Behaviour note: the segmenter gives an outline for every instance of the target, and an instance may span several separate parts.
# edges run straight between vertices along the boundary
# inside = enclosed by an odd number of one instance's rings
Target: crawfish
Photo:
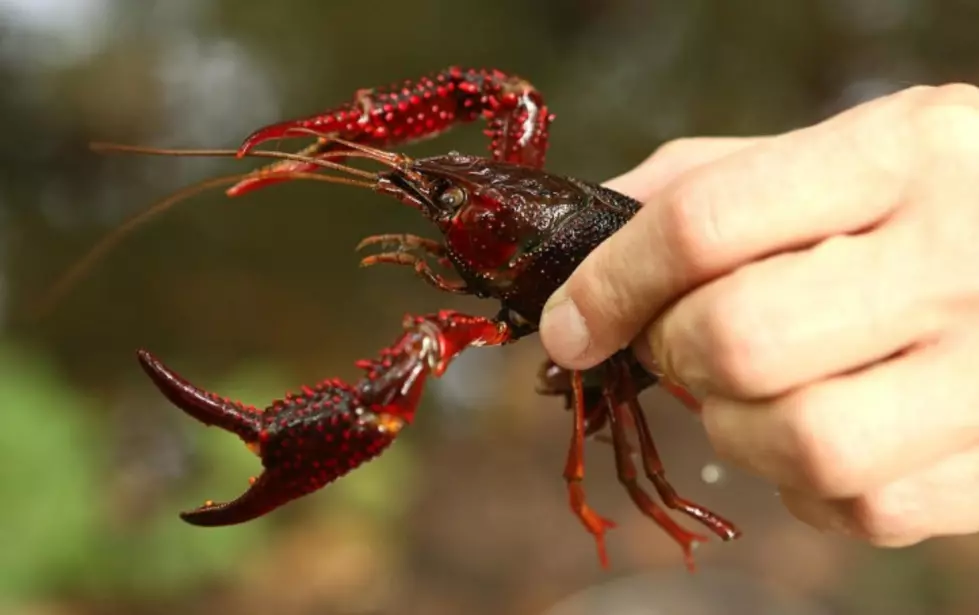
[[[360,186],[387,195],[418,211],[440,232],[442,241],[403,234],[369,236],[357,247],[380,249],[360,262],[366,266],[387,263],[411,267],[417,276],[441,291],[498,300],[501,310],[489,319],[448,311],[424,316],[406,316],[403,334],[376,359],[357,363],[367,371],[355,384],[331,379],[258,410],[201,390],[181,378],[144,350],[138,354],[143,367],[166,398],[201,422],[234,432],[262,459],[263,471],[242,496],[228,503],[210,503],[181,515],[189,523],[210,527],[245,522],[325,486],[383,452],[413,417],[426,378],[440,376],[458,354],[469,347],[511,344],[537,331],[544,303],[594,248],[628,222],[637,213],[641,203],[600,185],[543,170],[552,116],[538,91],[524,79],[495,70],[452,68],[429,77],[384,88],[359,90],[351,101],[314,116],[277,123],[254,131],[237,150],[157,150],[132,146],[98,146],[103,150],[122,150],[156,154],[258,156],[279,159],[250,173],[208,181],[166,200],[119,230],[126,230],[195,190],[231,182],[226,195],[236,197],[281,181],[307,179]],[[698,402],[681,387],[644,369],[630,350],[622,350],[591,370],[568,371],[546,360],[538,375],[538,393],[563,398],[572,415],[571,437],[564,472],[571,509],[595,540],[601,565],[608,566],[604,537],[616,524],[596,513],[587,502],[584,489],[584,441],[608,426],[619,480],[637,507],[680,544],[687,567],[694,570],[692,549],[707,538],[682,527],[641,488],[626,431],[636,429],[643,472],[666,507],[688,515],[726,541],[739,537],[740,531],[724,518],[678,495],[668,481],[637,396],[643,390],[659,384],[696,412]],[[384,149],[429,137],[484,117],[491,142],[489,157],[452,153],[418,159]],[[315,138],[313,143],[295,154],[256,149],[268,139]],[[60,291],[117,238],[118,232],[99,246],[63,280]],[[367,159],[383,167],[371,173],[344,163],[350,158]],[[343,175],[319,174],[326,169]]]

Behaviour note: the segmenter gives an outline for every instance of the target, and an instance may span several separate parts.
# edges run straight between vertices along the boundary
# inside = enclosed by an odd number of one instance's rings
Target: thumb
[[[626,347],[653,315],[647,313],[652,306],[635,305],[645,293],[629,293],[634,280],[650,273],[642,268],[660,266],[664,259],[646,259],[637,263],[628,250],[628,246],[621,246],[614,235],[587,257],[567,281],[554,294],[545,306],[540,325],[540,337],[547,353],[557,364],[569,369],[586,369],[599,363],[621,348]],[[648,201],[674,179],[686,172],[758,143],[764,138],[691,138],[669,142],[632,170],[607,182],[605,186],[643,202]],[[658,241],[653,223],[649,241]],[[587,321],[583,314],[591,315]]]

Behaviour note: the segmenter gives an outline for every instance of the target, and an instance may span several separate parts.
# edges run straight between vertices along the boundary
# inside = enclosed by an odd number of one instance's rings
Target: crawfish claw
[[[168,400],[205,425],[216,426],[239,436],[261,459],[263,472],[239,498],[223,503],[208,502],[197,509],[180,514],[183,520],[197,526],[224,526],[250,521],[302,496],[318,490],[381,454],[392,444],[402,428],[412,422],[427,378],[441,376],[452,360],[467,347],[506,343],[510,330],[501,323],[444,309],[435,315],[405,317],[403,333],[393,345],[382,350],[379,357],[357,363],[366,373],[354,384],[331,378],[278,400],[262,410],[217,396],[188,382],[144,349],[137,356],[144,370]]]
[[[520,163],[539,168],[543,166],[548,143],[547,128],[553,119],[540,94],[524,79],[495,70],[450,67],[431,76],[386,87],[359,90],[351,100],[312,116],[278,122],[255,130],[245,138],[238,151],[239,158],[268,140],[317,136],[317,141],[300,151],[302,155],[314,158],[334,155],[338,149],[350,149],[337,143],[336,138],[356,144],[382,148],[394,143],[408,143],[435,136],[459,124],[469,123],[481,118],[487,121],[486,133],[491,139],[490,150],[494,159]],[[227,191],[228,196],[238,196],[258,188],[286,180],[279,176],[283,171],[316,171],[317,165],[296,161],[281,161],[259,169]],[[340,163],[343,157],[332,157]]]
[[[259,517],[283,504],[290,499],[284,490],[275,488],[278,481],[268,472],[264,472],[245,493],[230,502],[222,503],[208,502],[194,510],[181,512],[179,517],[191,525],[205,527],[215,527],[239,524]]]
[[[261,412],[255,408],[217,396],[193,385],[171,370],[151,353],[145,350],[138,350],[137,357],[143,369],[166,398],[194,418],[208,426],[217,426],[236,434],[248,444],[257,441],[261,420]]]
[[[288,395],[261,411],[243,404],[222,399],[191,384],[166,367],[149,352],[141,351],[138,356],[142,365],[164,395],[177,406],[207,425],[215,425],[237,434],[261,459],[264,471],[243,495],[227,503],[207,503],[198,509],[181,514],[184,520],[194,525],[213,526],[237,524],[256,518],[290,501],[321,488],[378,455],[391,444],[406,421],[401,417],[371,407],[355,388],[339,380],[327,380],[313,387],[305,387],[300,395]],[[406,360],[416,363],[417,358],[406,356]]]

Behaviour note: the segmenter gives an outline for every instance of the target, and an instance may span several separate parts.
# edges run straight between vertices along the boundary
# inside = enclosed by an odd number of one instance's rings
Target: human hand
[[[912,88],[859,106],[817,125],[782,135],[752,139],[683,140],[667,145],[634,170],[607,184],[646,203],[632,221],[593,252],[548,303],[540,328],[542,342],[554,361],[567,368],[587,369],[630,343],[647,368],[658,366],[675,379],[704,394],[703,419],[709,439],[721,456],[778,485],[785,505],[798,518],[820,529],[831,529],[884,546],[905,546],[933,536],[979,532],[979,372],[979,272],[979,89],[963,85]]]

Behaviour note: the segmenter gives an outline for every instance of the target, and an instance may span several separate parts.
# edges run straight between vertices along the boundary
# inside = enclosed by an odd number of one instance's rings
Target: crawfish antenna
[[[337,150],[330,152],[323,152],[317,155],[317,159],[336,157],[365,158],[379,163],[399,171],[405,171],[406,167],[412,162],[411,158],[403,154],[391,152],[334,136],[321,133],[311,129],[296,127],[289,132],[305,134],[336,143],[350,149],[344,150]]]
[[[207,180],[181,190],[154,204],[148,209],[130,218],[100,241],[86,254],[63,274],[36,303],[31,311],[34,318],[41,318],[47,315],[61,300],[92,268],[104,255],[121,242],[125,236],[157,215],[164,212],[177,203],[194,195],[212,188],[238,181],[242,174],[231,176],[224,176]]]
[[[98,142],[90,144],[92,151],[106,153],[133,153],[149,155],[190,157],[237,157],[237,150],[225,149],[172,149]],[[335,170],[372,180],[376,180],[376,174],[324,159],[329,156],[312,157],[292,153],[270,150],[255,150],[248,153],[248,157],[271,158],[296,161]],[[333,152],[336,157],[344,152]]]
[[[116,246],[131,232],[178,203],[207,190],[224,185],[235,184],[249,177],[250,173],[240,173],[205,180],[180,190],[157,202],[147,209],[128,219],[99,242],[86,254],[63,274],[33,306],[29,311],[34,320],[46,316],[94,266],[97,262]],[[326,160],[321,160],[275,151],[252,151],[249,156],[297,160],[314,164],[319,167],[341,171],[365,179],[359,179],[290,171],[269,174],[273,177],[280,177],[284,179],[305,179],[335,184],[342,184],[374,189],[377,174]],[[233,157],[237,155],[236,150],[191,150],[163,149],[102,143],[92,143],[92,150],[103,152],[128,152],[158,155],[185,156],[222,156]]]

